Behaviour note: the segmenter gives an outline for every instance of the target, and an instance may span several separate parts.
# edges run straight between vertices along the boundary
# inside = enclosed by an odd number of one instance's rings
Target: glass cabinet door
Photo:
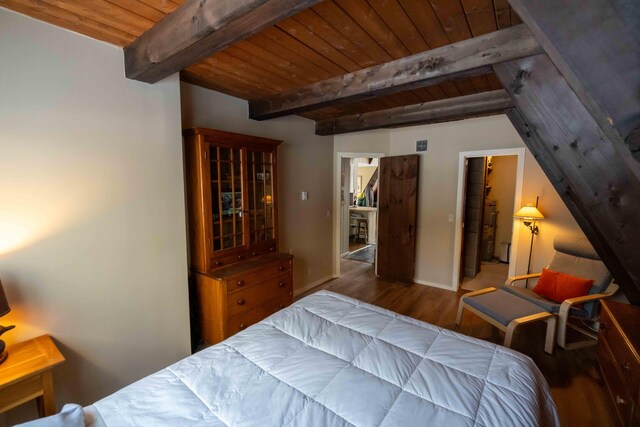
[[[274,208],[273,173],[273,153],[254,150],[247,150],[248,181],[247,186],[249,210],[249,244],[255,244],[274,239],[275,232],[274,227]]]
[[[242,202],[243,198],[242,173],[243,162],[242,157],[242,152],[240,148],[230,148],[215,146],[210,146],[210,161],[211,191],[213,248],[214,252],[244,246],[243,220],[242,215],[243,209]]]

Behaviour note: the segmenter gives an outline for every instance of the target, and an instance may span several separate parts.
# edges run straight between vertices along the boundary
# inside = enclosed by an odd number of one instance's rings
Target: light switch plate
[[[301,194],[301,200],[306,201],[304,200],[308,200],[308,192],[306,191],[302,191]]]
[[[419,152],[426,152],[427,150],[427,142],[429,142],[425,139],[426,140],[420,140],[416,141],[416,151]]]

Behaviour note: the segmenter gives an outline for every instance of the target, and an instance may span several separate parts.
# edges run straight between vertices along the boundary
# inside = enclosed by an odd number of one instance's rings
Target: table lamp
[[[0,317],[6,315],[11,310],[2,286],[2,284],[0,281]],[[0,365],[7,359],[8,354],[5,350],[5,345],[4,341],[0,340]],[[0,336],[4,333],[14,328],[14,325],[6,326],[0,326]]]

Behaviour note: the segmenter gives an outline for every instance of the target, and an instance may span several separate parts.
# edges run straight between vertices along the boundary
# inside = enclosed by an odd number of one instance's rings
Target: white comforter
[[[137,382],[96,403],[95,408],[106,426],[404,426],[421,425],[444,426],[559,426],[554,404],[544,379],[530,358],[512,350],[453,332],[335,293],[321,291],[305,298],[225,341],[200,352]]]

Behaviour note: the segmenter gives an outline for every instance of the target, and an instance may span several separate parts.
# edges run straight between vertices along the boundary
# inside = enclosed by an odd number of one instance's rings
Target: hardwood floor
[[[565,351],[557,347],[553,356],[545,354],[543,350],[545,323],[523,325],[514,337],[512,348],[529,356],[533,359],[547,380],[557,407],[562,426],[599,427],[615,426],[613,408],[602,380],[596,367],[595,356],[595,347],[572,351]],[[390,282],[377,278],[374,274],[373,265],[344,259],[341,262],[341,277],[321,285],[303,294],[299,298],[322,289],[338,292],[439,326],[492,342],[502,344],[503,337],[498,330],[466,310],[460,328],[454,323],[459,297],[464,291],[458,293],[416,284],[407,286],[403,284]]]

